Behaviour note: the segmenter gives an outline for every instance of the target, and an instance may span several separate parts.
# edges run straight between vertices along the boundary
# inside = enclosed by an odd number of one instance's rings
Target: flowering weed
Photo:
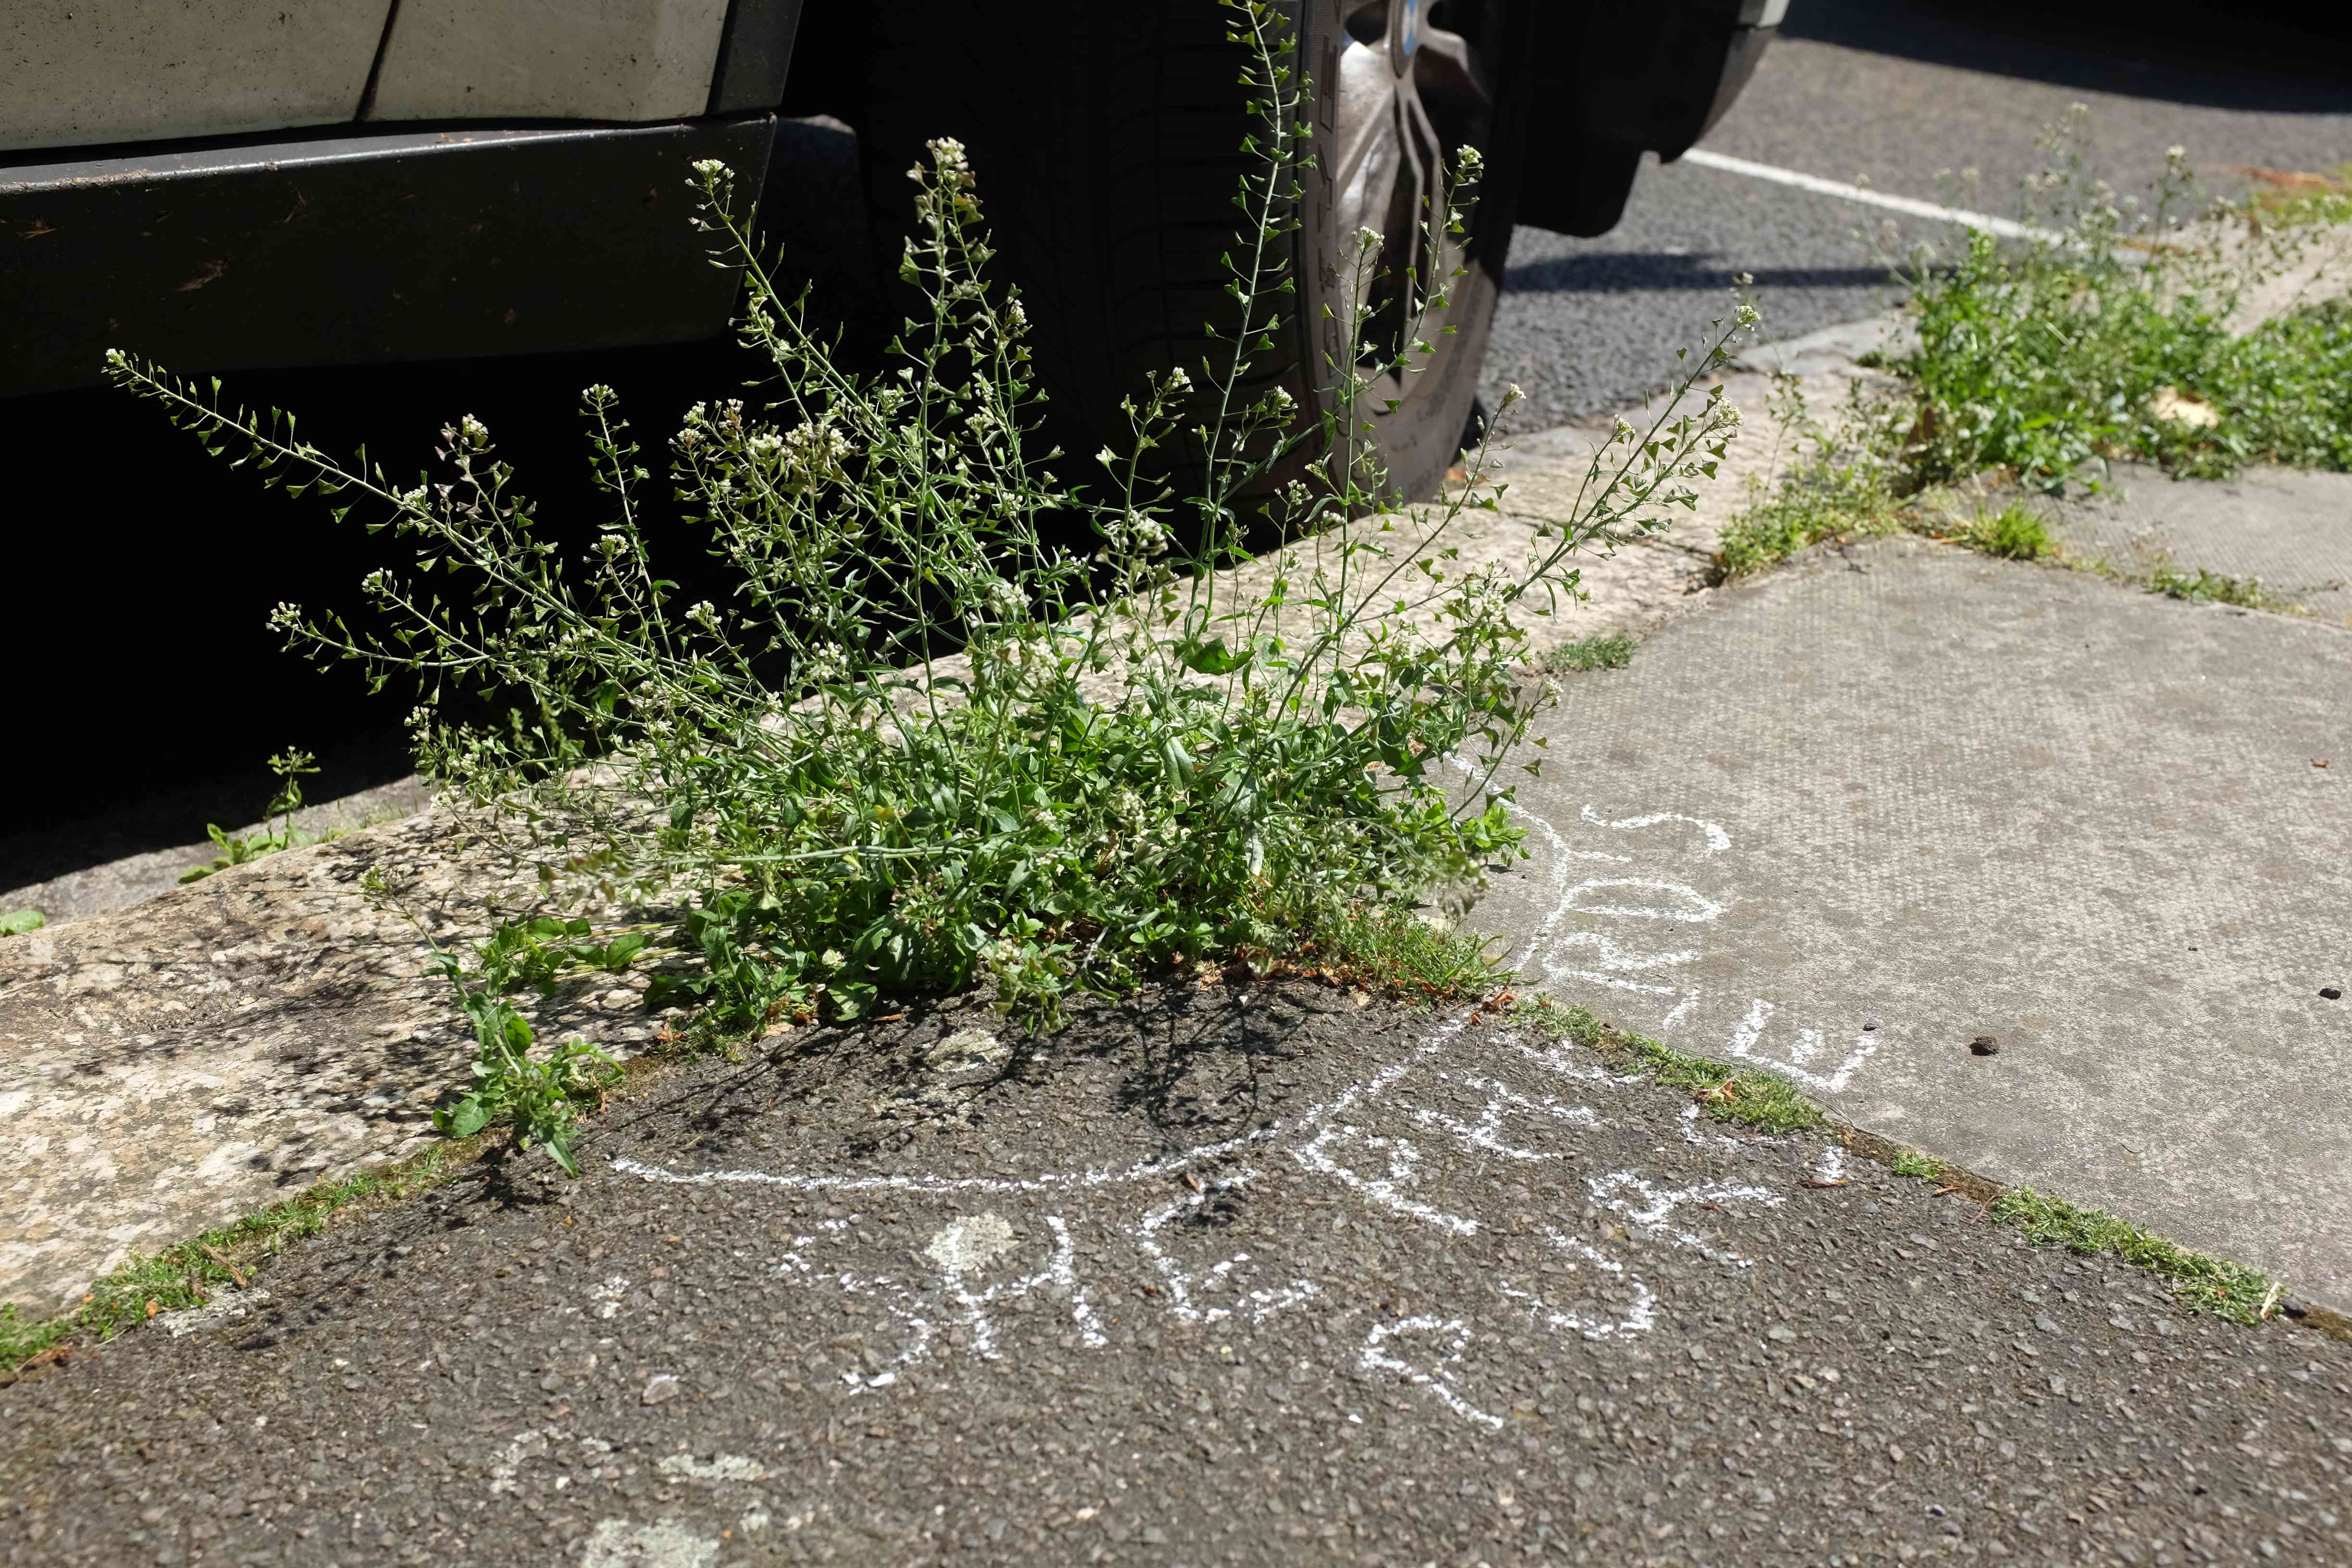
[[[1160,965],[1359,946],[1426,990],[1483,977],[1485,966],[1402,940],[1392,914],[1425,886],[1471,880],[1516,845],[1504,773],[1548,693],[1525,688],[1523,618],[1577,593],[1576,551],[1647,532],[1719,458],[1738,417],[1717,393],[1597,456],[1580,522],[1536,541],[1517,565],[1464,565],[1448,535],[1468,509],[1496,505],[1488,450],[1465,458],[1468,481],[1402,530],[1365,524],[1390,506],[1367,389],[1430,358],[1423,335],[1464,273],[1389,279],[1383,308],[1403,300],[1402,331],[1373,344],[1360,309],[1313,403],[1252,376],[1294,296],[1286,247],[1310,150],[1307,94],[1273,6],[1225,0],[1255,102],[1223,317],[1208,325],[1197,363],[1169,366],[1122,403],[1126,439],[1082,459],[1038,447],[1039,406],[1021,300],[992,280],[981,197],[961,146],[941,139],[911,174],[919,223],[900,268],[928,301],[879,374],[845,369],[774,285],[729,169],[701,164],[700,222],[746,285],[740,335],[773,367],[771,400],[698,405],[669,443],[669,481],[734,582],[726,597],[682,604],[637,516],[646,468],[609,387],[588,388],[582,415],[614,515],[583,559],[552,545],[482,425],[467,416],[443,430],[443,476],[404,486],[298,439],[290,418],[244,412],[125,355],[111,375],[284,489],[318,491],[415,547],[413,563],[368,576],[364,617],[281,606],[275,620],[297,649],[422,682],[413,728],[421,761],[475,830],[539,872],[551,897],[682,908],[661,997],[698,1002],[706,1037],[741,1036],[784,1016],[863,1016],[887,993],[984,985],[1019,1025],[1054,1028],[1073,993],[1120,994]],[[508,1113],[528,1090],[557,1130],[604,1069],[586,1058],[541,1062],[489,983],[449,967],[483,1040],[483,1082],[448,1131]],[[1480,163],[1465,148],[1425,224],[1424,257],[1461,232]],[[509,706],[503,724],[450,717],[444,695],[479,692]],[[1244,537],[1277,542],[1267,574],[1228,577]],[[1335,259],[1370,300],[1375,236]],[[1684,392],[1721,362],[1745,315],[1690,367]],[[1056,546],[1075,520],[1093,534],[1092,555]]]
[[[2080,151],[2081,107],[2042,139],[2052,163],[2028,184],[2025,216],[2058,237],[2004,241],[1979,231],[1950,261],[1922,250],[1909,268],[1920,345],[1892,366],[1914,393],[1919,412],[1902,455],[1918,482],[1962,478],[1999,467],[2029,485],[2055,486],[2094,458],[2137,457],[2189,477],[2224,477],[2249,461],[2339,469],[2352,468],[2352,315],[2342,298],[2319,301],[2239,333],[2231,318],[2253,289],[2326,238],[2320,210],[2295,223],[2264,222],[2259,208],[2215,209],[2197,195],[2184,148],[2172,148],[2144,204],[2087,174]]]

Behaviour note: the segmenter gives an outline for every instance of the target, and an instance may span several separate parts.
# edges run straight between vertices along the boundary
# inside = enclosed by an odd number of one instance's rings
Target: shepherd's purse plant
[[[1174,961],[1269,957],[1343,935],[1436,881],[1473,878],[1517,842],[1504,805],[1533,719],[1556,693],[1523,666],[1526,616],[1553,613],[1578,595],[1576,556],[1656,529],[1721,457],[1738,418],[1718,392],[1681,406],[1751,317],[1743,309],[1692,362],[1676,397],[1593,458],[1580,521],[1539,538],[1515,565],[1466,565],[1456,552],[1464,518],[1500,494],[1488,447],[1465,457],[1468,482],[1401,523],[1373,444],[1379,377],[1418,373],[1462,271],[1478,154],[1463,148],[1439,205],[1422,215],[1428,276],[1381,276],[1369,230],[1339,258],[1359,306],[1323,389],[1279,384],[1266,366],[1296,300],[1291,257],[1311,148],[1307,82],[1275,6],[1223,0],[1252,102],[1225,317],[1207,328],[1198,361],[1153,376],[1120,405],[1124,438],[1083,457],[1045,448],[1024,302],[992,279],[981,198],[963,147],[942,138],[910,175],[919,221],[901,268],[928,302],[879,374],[845,369],[777,287],[730,169],[700,164],[700,222],[745,285],[740,337],[773,367],[771,400],[697,405],[668,444],[668,482],[734,583],[725,598],[686,603],[657,561],[639,505],[649,474],[609,387],[587,388],[582,411],[614,515],[584,555],[558,551],[481,424],[468,416],[443,430],[442,475],[404,486],[299,439],[289,417],[247,413],[127,354],[111,356],[110,375],[285,489],[315,490],[415,546],[415,560],[364,579],[365,616],[279,607],[274,620],[299,650],[359,663],[373,683],[413,673],[425,698],[411,718],[420,761],[475,828],[539,870],[551,900],[678,909],[667,994],[700,999],[707,1029],[742,1032],[784,1015],[861,1016],[887,993],[984,984],[1021,1026],[1051,1029],[1076,993],[1118,994]],[[459,722],[444,699],[480,691],[511,707],[507,723]],[[1275,541],[1271,575],[1221,574],[1247,538]],[[1365,343],[1365,322],[1393,303],[1407,327],[1395,342]]]

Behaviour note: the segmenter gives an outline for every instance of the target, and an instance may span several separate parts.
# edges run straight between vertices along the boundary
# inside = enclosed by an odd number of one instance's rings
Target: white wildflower
[[[1165,384],[1168,389],[1178,393],[1190,392],[1192,388],[1192,384],[1186,370],[1181,364],[1169,372]]]
[[[1362,226],[1357,231],[1356,241],[1360,251],[1369,251],[1376,249],[1383,243],[1384,237],[1379,231],[1369,226]]]
[[[835,471],[853,448],[847,438],[826,423],[814,422],[797,426],[784,435],[782,445],[789,451],[791,466],[797,471],[813,477]]]
[[[488,433],[485,426],[470,414],[462,416],[459,426],[460,433],[467,441],[478,449],[484,447],[488,444]]]
[[[983,590],[983,602],[990,612],[1001,617],[1013,617],[1023,614],[1028,608],[1026,596],[1016,584],[1003,578],[991,579]]]

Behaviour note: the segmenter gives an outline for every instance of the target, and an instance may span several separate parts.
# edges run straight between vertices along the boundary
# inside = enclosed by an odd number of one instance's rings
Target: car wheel
[[[859,132],[869,195],[893,266],[911,205],[908,173],[929,138],[951,134],[968,146],[995,239],[1001,279],[1020,287],[1035,329],[1033,345],[1064,447],[1089,452],[1124,430],[1117,405],[1152,372],[1199,365],[1205,322],[1231,312],[1223,258],[1234,246],[1236,182],[1252,165],[1239,147],[1250,127],[1231,11],[1208,0],[1051,0],[1015,8],[936,0],[880,7]],[[1305,175],[1299,226],[1285,238],[1299,288],[1286,330],[1255,366],[1259,384],[1283,384],[1309,409],[1325,400],[1349,304],[1340,258],[1360,227],[1381,231],[1390,294],[1408,265],[1432,277],[1417,217],[1460,145],[1479,146],[1488,165],[1473,226],[1436,263],[1467,265],[1442,320],[1428,321],[1422,335],[1435,348],[1416,374],[1376,386],[1363,403],[1395,487],[1412,499],[1433,494],[1458,453],[1473,409],[1511,226],[1521,132],[1508,71],[1525,7],[1500,0],[1286,0],[1294,68],[1314,81],[1314,169]],[[1395,331],[1397,312],[1374,297],[1374,323]]]

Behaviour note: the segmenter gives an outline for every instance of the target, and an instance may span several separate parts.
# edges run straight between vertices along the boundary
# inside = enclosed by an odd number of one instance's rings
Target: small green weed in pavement
[[[1713,1060],[1679,1052],[1646,1037],[1620,1031],[1579,1005],[1560,1005],[1542,995],[1516,1005],[1513,1016],[1541,1029],[1552,1038],[1567,1040],[1637,1068],[1661,1086],[1687,1092],[1712,1117],[1774,1135],[1813,1130],[1826,1125],[1822,1113],[1778,1075],[1728,1068]]]
[[[188,868],[179,879],[184,885],[274,854],[323,841],[319,837],[295,830],[291,817],[304,802],[299,778],[318,773],[314,755],[290,747],[266,760],[279,782],[263,816],[281,818],[278,831],[231,837],[217,824],[207,824],[207,834],[222,853],[211,863]]]
[[[288,1241],[317,1234],[341,1211],[374,1201],[401,1198],[444,1184],[467,1167],[472,1151],[463,1146],[442,1144],[401,1166],[317,1185],[289,1200],[150,1256],[134,1256],[92,1287],[79,1307],[47,1321],[26,1322],[14,1303],[0,1303],[0,1374],[10,1373],[62,1343],[107,1340],[158,1313],[202,1306],[221,1285],[243,1286],[254,1263],[280,1250]]]
[[[1776,490],[1737,515],[1722,531],[1716,563],[1727,581],[1761,571],[1807,548],[1827,541],[1887,531],[1897,502],[1878,474],[1856,464],[1817,459],[1787,475]]]
[[[618,971],[646,944],[644,932],[627,931],[601,944],[589,942],[588,922],[549,919],[502,927],[475,951],[475,968],[435,944],[438,972],[448,981],[478,1043],[470,1089],[434,1112],[435,1126],[447,1137],[467,1138],[496,1124],[509,1127],[519,1152],[541,1146],[572,1176],[581,1173],[572,1148],[583,1108],[602,1105],[605,1092],[622,1078],[622,1068],[609,1055],[577,1037],[535,1056],[535,1029],[506,998],[527,983],[551,990],[554,975],[565,965]]]
[[[46,926],[46,917],[40,910],[30,909],[0,911],[0,936],[25,934]]]
[[[1962,542],[1978,552],[2003,559],[2029,561],[2041,560],[2054,554],[2057,547],[2043,519],[2022,505],[2011,504],[1998,511],[1975,518],[1962,536]]]
[[[2149,570],[2148,591],[2181,600],[2221,603],[2245,608],[2276,608],[2273,598],[2264,593],[2258,578],[2217,574],[2200,567],[2192,572],[2183,570],[2168,560],[2160,560]]]
[[[2183,1248],[2165,1237],[2101,1210],[2082,1208],[2022,1187],[2006,1191],[1990,1207],[1995,1222],[2017,1226],[2036,1245],[2061,1245],[2081,1255],[2111,1253],[2165,1279],[2173,1296],[2187,1305],[2243,1323],[2260,1322],[2274,1310],[2282,1292],[2279,1285],[2256,1270]]]
[[[1633,638],[1622,633],[1589,638],[1555,647],[1538,657],[1535,663],[1537,668],[1548,674],[1576,673],[1621,668],[1629,664],[1636,646]]]
[[[1944,1174],[1946,1167],[1942,1162],[1916,1150],[1902,1148],[1896,1150],[1889,1163],[1889,1167],[1895,1174],[1926,1180],[1937,1180]]]
[[[663,994],[696,1004],[712,1037],[741,1038],[782,1016],[869,1016],[887,995],[986,987],[1018,1027],[1053,1030],[1075,996],[1122,994],[1181,963],[1260,961],[1327,939],[1407,986],[1459,985],[1485,962],[1413,933],[1395,917],[1429,888],[1476,880],[1521,839],[1507,806],[1522,742],[1556,692],[1526,680],[1524,616],[1577,595],[1577,552],[1648,535],[1716,469],[1738,417],[1707,381],[1755,316],[1738,303],[1644,430],[1626,426],[1591,459],[1584,512],[1506,567],[1460,560],[1468,513],[1495,508],[1487,447],[1409,532],[1346,526],[1400,506],[1365,420],[1377,387],[1421,374],[1465,268],[1470,201],[1483,160],[1464,148],[1416,224],[1432,266],[1389,276],[1370,229],[1333,258],[1360,302],[1320,371],[1277,379],[1266,360],[1297,297],[1291,247],[1313,113],[1279,7],[1226,0],[1238,70],[1254,101],[1219,320],[1118,405],[1116,439],[1092,455],[1043,451],[1029,314],[987,268],[992,253],[966,149],[943,137],[912,174],[918,222],[900,274],[924,299],[881,374],[845,366],[771,276],[734,172],[698,164],[696,220],[744,281],[740,338],[767,363],[766,400],[697,404],[668,443],[667,477],[702,542],[646,527],[636,498],[652,476],[608,386],[585,388],[580,410],[612,511],[586,551],[562,549],[473,416],[446,425],[436,470],[408,484],[299,440],[284,415],[250,413],[120,352],[108,374],[278,487],[320,492],[415,553],[364,579],[364,617],[280,606],[271,619],[298,651],[420,686],[413,726],[422,766],[467,826],[539,873],[551,900],[688,909],[665,939],[685,957]],[[481,1093],[451,1111],[450,1130],[539,1107],[556,1139],[604,1069],[590,1057],[542,1060],[481,955],[444,967],[481,1041]],[[654,558],[706,548],[735,583],[688,605]],[[440,693],[489,689],[512,721],[470,723],[440,710]],[[1217,569],[1276,539],[1267,586],[1244,589]]]

